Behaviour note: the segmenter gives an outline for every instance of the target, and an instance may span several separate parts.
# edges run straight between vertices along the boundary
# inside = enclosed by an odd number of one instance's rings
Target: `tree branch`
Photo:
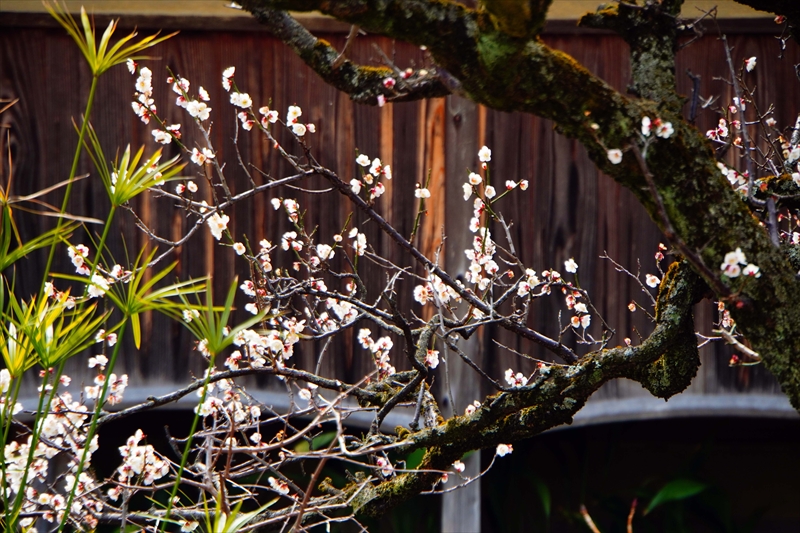
[[[350,96],[355,101],[366,104],[377,105],[379,95],[389,101],[401,102],[446,96],[452,92],[434,69],[422,74],[418,72],[405,79],[396,79],[394,71],[387,67],[369,67],[357,65],[344,57],[345,50],[340,54],[326,41],[317,38],[286,12],[274,9],[258,8],[253,10],[254,17],[272,33],[286,44],[311,68],[327,83]],[[383,82],[391,77],[396,84],[391,86]]]

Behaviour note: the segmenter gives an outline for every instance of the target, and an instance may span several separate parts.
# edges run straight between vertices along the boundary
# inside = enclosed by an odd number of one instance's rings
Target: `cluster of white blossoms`
[[[292,199],[284,199],[282,204],[288,216],[289,220],[293,223],[297,223],[299,219],[299,204],[296,200]],[[277,199],[273,199],[272,202],[273,208],[277,210],[281,206],[280,201],[276,202]]]
[[[724,139],[728,137],[729,133],[728,124],[727,120],[724,117],[719,119],[718,125],[717,127],[706,132],[706,137],[713,140],[724,142]],[[738,128],[739,124],[739,121],[732,121],[731,125]]]
[[[496,247],[491,237],[491,232],[486,228],[481,228],[479,234],[474,236],[472,249],[465,250],[465,255],[471,262],[468,270],[465,275],[468,282],[476,284],[481,291],[486,290],[494,277],[499,272],[499,265],[495,262],[493,258],[496,251]]]
[[[642,118],[641,130],[642,136],[646,138],[651,135],[654,126],[656,131],[656,136],[667,140],[674,132],[674,128],[670,122],[665,122],[658,118],[652,120],[646,116]]]
[[[117,468],[119,482],[126,485],[130,485],[137,482],[147,485],[151,485],[156,481],[169,474],[170,468],[169,462],[156,452],[152,445],[148,444],[143,445],[139,443],[145,437],[141,429],[137,429],[133,436],[129,437],[125,445],[118,448],[123,459],[122,464]],[[109,496],[115,500],[119,497],[118,488],[113,492],[109,491]]]
[[[289,360],[294,355],[294,345],[300,340],[300,336],[306,327],[306,320],[299,320],[295,317],[289,317],[280,319],[272,318],[269,322],[273,329],[258,333],[249,329],[241,331],[234,336],[234,345],[242,347],[245,351],[246,359],[239,355],[234,356],[225,363],[230,369],[237,369],[242,362],[247,361],[250,367],[259,368],[266,364],[266,357],[275,360],[276,364],[280,364],[282,360]]]
[[[87,295],[91,298],[102,297],[114,282],[125,277],[129,272],[119,265],[115,265],[111,271],[111,277],[106,277],[97,270],[92,276],[87,288]],[[92,272],[87,262],[89,251],[88,247],[82,244],[78,244],[73,246],[69,246],[67,253],[78,274],[88,276]],[[54,297],[58,297],[61,293],[55,293],[51,283],[47,288],[47,292]],[[74,299],[68,298],[65,304],[68,309],[74,306]]]
[[[89,254],[89,248],[82,244],[77,244],[68,248],[68,255],[78,274],[87,276],[90,274],[91,270],[89,266],[86,262]]]
[[[434,369],[438,366],[439,362],[439,350],[428,349],[426,352],[425,363],[429,368]]]
[[[92,456],[98,449],[98,436],[94,436],[87,448],[88,408],[80,402],[74,400],[67,390],[51,399],[49,412],[41,423],[41,439],[37,442],[32,461],[26,475],[24,470],[31,451],[31,436],[23,443],[14,440],[5,446],[3,456],[6,467],[5,474],[6,495],[11,498],[24,488],[23,512],[33,515],[40,514],[44,520],[50,522],[61,521],[66,510],[66,496],[76,483],[75,472],[80,458],[86,450],[85,466],[90,464]],[[93,496],[99,485],[90,474],[84,471],[79,475],[75,499],[71,508],[71,514],[83,523],[93,527],[97,526],[96,516],[103,511],[103,503]],[[32,487],[40,482],[44,487],[48,479],[50,461],[60,455],[67,458],[68,471],[64,478],[65,486],[52,485],[45,491],[38,491]],[[67,388],[72,380],[67,376],[63,375],[58,380]],[[33,523],[33,519],[26,518],[21,521],[22,526],[27,527]],[[5,381],[2,376],[4,369],[0,374],[0,384]]]
[[[221,379],[215,382],[210,382],[203,388],[197,389],[197,396],[205,399],[194,410],[201,417],[222,417],[237,424],[244,424],[257,428],[261,415],[261,409],[256,405],[245,405],[233,381],[229,379]],[[208,377],[210,371],[212,376],[219,372],[215,369],[207,369],[203,377]],[[231,441],[226,441],[225,445],[236,445],[235,439]],[[253,442],[260,443],[260,434],[255,439],[251,438]]]
[[[157,112],[152,95],[152,72],[147,66],[140,69],[138,77],[135,84],[136,92],[134,96],[135,100],[131,104],[134,111],[143,123],[148,124],[152,115]],[[132,60],[128,60],[128,64],[131,74],[135,74],[135,66],[131,68],[133,64]]]
[[[566,283],[562,288],[562,292],[565,296],[565,301],[567,308],[573,311],[575,315],[571,317],[571,326],[576,329],[580,327],[584,329],[588,328],[591,322],[591,318],[586,304],[578,301],[582,296],[581,292],[574,289],[570,283]],[[565,262],[565,269],[571,273],[576,273],[578,268],[577,264],[572,258]],[[555,271],[549,271],[549,278],[552,280],[560,280],[560,274]]]
[[[485,205],[482,199],[478,197],[473,202],[473,216],[470,220],[469,227],[470,231],[474,233],[478,231],[481,226],[481,217],[485,209]]]
[[[414,300],[423,305],[430,301],[436,301],[443,305],[447,305],[451,301],[460,302],[461,298],[455,289],[444,283],[438,275],[431,274],[428,282],[424,285],[417,285],[413,292]],[[460,281],[455,281],[459,286],[463,287]]]
[[[781,143],[782,155],[786,166],[790,169],[792,178],[795,184],[800,187],[800,144],[794,145],[781,136]]]
[[[475,400],[465,408],[464,416],[469,416],[476,412],[481,406],[481,404],[479,401]]]
[[[200,166],[204,165],[207,161],[215,158],[214,152],[208,148],[204,147],[201,150],[196,147],[192,149],[191,161],[196,164]],[[192,191],[190,186],[190,192],[196,192],[196,185]],[[190,181],[189,184],[194,183]]]
[[[531,269],[525,269],[525,276],[519,283],[517,288],[517,292],[518,296],[523,297],[533,292],[534,288],[535,288],[541,283],[535,271]]]
[[[357,196],[365,185],[369,186],[368,190],[370,202],[385,194],[386,188],[380,178],[384,178],[388,180],[392,179],[391,165],[384,165],[379,158],[370,159],[366,154],[361,154],[356,158],[356,162],[361,169],[361,179],[351,179],[350,184],[351,189]],[[416,195],[420,190],[418,187]]]
[[[227,215],[215,212],[207,218],[207,223],[211,232],[215,239],[219,241],[221,239],[223,232],[227,230],[227,225],[230,219]]]
[[[742,174],[731,168],[728,168],[723,162],[718,162],[717,166],[722,174],[729,182],[734,189],[746,195],[748,185],[747,174]]]
[[[468,201],[473,193],[479,194],[478,186],[484,182],[483,195],[485,199],[490,200],[494,198],[497,194],[496,188],[488,183],[488,172],[486,182],[482,176],[475,172],[469,172],[467,181],[462,185],[464,201]],[[478,153],[479,160],[483,170],[488,170],[488,164],[491,160],[492,151],[486,146],[483,146]],[[473,232],[476,231],[480,224],[479,219],[483,208],[483,204],[478,202],[479,198],[475,200],[475,216],[471,222],[470,227]],[[510,191],[518,187],[524,191],[528,189],[528,181],[523,179],[519,181],[505,180],[505,187],[506,191]]]
[[[277,122],[279,118],[279,114],[276,110],[272,110],[267,106],[261,106],[258,111],[262,115],[261,122],[262,125],[265,129],[269,127],[269,125]]]
[[[88,399],[95,399],[99,398],[106,380],[109,380],[107,391],[106,401],[112,405],[118,404],[122,401],[125,390],[128,385],[128,375],[124,374],[118,377],[112,372],[108,377],[103,373],[108,362],[108,358],[104,355],[99,355],[90,357],[87,362],[89,369],[97,369],[98,373],[94,380],[95,386],[84,386],[84,396]],[[107,342],[111,345],[115,344],[117,339],[116,334],[112,334],[106,335],[104,330],[101,329],[98,333],[95,338],[97,342]]]
[[[515,373],[510,367],[505,373],[505,379],[509,386],[514,387],[521,387],[525,386],[528,382],[528,378],[520,372]]]
[[[349,232],[348,237],[354,241],[352,246],[358,256],[362,256],[366,253],[367,247],[367,242],[366,235],[358,231],[357,228],[354,228]]]
[[[290,248],[296,252],[300,252],[303,248],[303,241],[298,238],[298,233],[294,231],[290,231],[284,233],[281,238],[281,247],[284,251],[288,251]]]
[[[657,117],[655,119],[645,116],[642,120],[640,129],[642,138],[645,142],[645,146],[652,140],[651,135],[654,128],[656,137],[667,139],[671,137],[674,132],[674,128],[671,122],[663,121]],[[623,156],[622,150],[614,148],[607,151],[607,157],[610,162],[615,165],[621,163]],[[597,124],[592,124],[593,129],[597,129]]]
[[[761,276],[759,267],[754,264],[748,262],[745,255],[739,247],[735,251],[729,252],[725,255],[723,262],[720,267],[726,277],[735,278],[742,275],[758,278]]]
[[[387,336],[381,337],[375,341],[371,338],[371,334],[370,330],[366,328],[361,328],[357,335],[357,339],[364,349],[369,350],[372,354],[375,364],[379,371],[379,380],[385,377],[396,373],[395,367],[390,364],[390,359],[389,354],[393,346],[391,338]]]
[[[265,367],[267,362],[266,357],[270,355],[269,352],[271,348],[270,338],[266,335],[262,335],[251,329],[246,329],[237,333],[233,342],[237,347],[241,347],[244,353],[243,354],[237,350],[232,353],[226,361],[225,365],[232,370],[247,366],[254,368],[261,368]],[[274,352],[282,354],[283,350],[282,342],[279,344],[274,342],[271,346],[275,348]]]
[[[334,316],[338,319],[338,323],[326,312],[321,313],[317,318],[316,322],[319,328],[324,331],[329,332],[345,326],[353,322],[357,319],[359,314],[358,309],[354,305],[347,301],[334,298],[326,298],[326,307],[333,312]],[[347,292],[351,294],[355,293],[357,289],[356,284],[351,281],[347,283]]]

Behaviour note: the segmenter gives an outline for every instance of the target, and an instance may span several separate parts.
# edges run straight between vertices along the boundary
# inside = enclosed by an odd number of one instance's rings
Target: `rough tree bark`
[[[456,92],[494,109],[530,113],[553,120],[561,133],[582,143],[599,169],[633,192],[685,260],[672,266],[659,290],[656,331],[640,346],[608,349],[586,355],[569,367],[555,368],[522,392],[490,396],[473,417],[455,417],[437,427],[406,434],[402,443],[406,450],[424,448],[428,451],[421,467],[444,468],[467,451],[531,436],[557,425],[567,423],[593,392],[608,380],[625,376],[638,381],[654,395],[665,398],[684,390],[699,366],[691,308],[701,297],[711,295],[727,304],[740,329],[775,376],[794,407],[800,411],[800,282],[797,277],[800,259],[795,245],[776,245],[770,237],[766,201],[747,202],[719,172],[712,147],[704,135],[680,115],[685,99],[676,92],[674,69],[681,27],[677,17],[683,0],[650,0],[609,5],[582,18],[581,25],[617,31],[631,48],[632,94],[621,94],[566,55],[545,45],[539,37],[551,0],[506,1],[485,0],[475,10],[447,0],[239,0],[242,5],[290,47],[327,82],[364,103],[376,105],[379,95],[399,101],[436,97]],[[416,74],[389,91],[381,82],[393,70],[337,61],[339,54],[330,44],[314,37],[282,10],[318,11],[372,32],[427,47],[438,67],[421,76]],[[359,496],[354,510],[372,516],[431,486],[438,474],[410,473],[396,477]],[[718,268],[726,253],[738,248],[761,268],[762,276],[733,284]],[[644,115],[672,122],[675,134],[650,146],[644,161],[635,142]],[[800,5],[793,0],[735,0],[752,7],[786,16],[794,32],[800,25]],[[787,173],[769,179],[771,189],[795,195],[800,192]],[[610,164],[609,148],[624,149],[622,164]],[[338,189],[347,196],[347,185]]]

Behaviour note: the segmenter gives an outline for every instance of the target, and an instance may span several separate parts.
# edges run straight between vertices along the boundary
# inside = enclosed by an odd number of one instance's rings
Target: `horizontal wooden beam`
[[[70,0],[67,4],[69,9],[77,12],[82,4],[89,13],[123,15],[144,15],[174,17],[228,17],[249,16],[240,10],[233,8],[229,0],[175,0],[166,2],[162,0]],[[699,14],[701,10],[707,11],[717,6],[719,16],[723,18],[749,18],[768,15],[739,4],[732,0],[685,0],[682,15],[690,18]],[[549,11],[548,19],[577,19],[584,13],[596,10],[602,0],[554,0]],[[4,0],[0,5],[0,12],[46,12],[43,4],[38,0]]]

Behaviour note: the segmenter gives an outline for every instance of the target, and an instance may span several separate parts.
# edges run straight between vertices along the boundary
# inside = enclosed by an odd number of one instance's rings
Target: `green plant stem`
[[[69,519],[70,511],[79,482],[80,474],[82,473],[90,447],[96,431],[100,413],[105,402],[110,381],[110,377],[123,342],[123,338],[128,321],[128,317],[126,317],[119,330],[117,342],[107,367],[104,371],[105,377],[102,389],[98,397],[92,417],[90,428],[85,441],[82,455],[79,463],[74,473],[75,479],[66,503],[64,515],[60,523],[57,532],[62,532]]]
[[[60,212],[63,215],[66,211],[72,188],[74,179],[76,175],[84,140],[85,135],[88,128],[89,121],[97,86],[99,75],[94,75],[92,79],[89,95],[83,117],[84,117],[79,134],[78,142],[73,159],[73,161]],[[51,246],[42,279],[39,294],[41,298],[44,294],[44,287],[50,271],[54,257],[57,243],[55,241]],[[57,217],[57,231],[61,229],[64,219],[61,217]]]
[[[90,272],[88,276],[89,282],[87,285],[87,289],[96,270],[100,262],[101,255],[110,230],[110,227],[116,212],[117,206],[112,203],[111,208],[106,220],[101,238],[97,246],[95,260],[92,264]]]
[[[187,461],[193,438],[192,438],[196,431],[200,416],[200,408],[205,401],[207,393],[208,386],[214,365],[214,356],[213,353],[210,357],[208,370],[203,387],[202,395],[196,411],[185,447],[181,459],[178,472],[176,476],[174,484],[167,503],[167,508],[164,517],[164,521],[159,528],[159,531],[163,531],[163,529],[168,522],[174,499],[177,493],[182,477],[183,472]]]

